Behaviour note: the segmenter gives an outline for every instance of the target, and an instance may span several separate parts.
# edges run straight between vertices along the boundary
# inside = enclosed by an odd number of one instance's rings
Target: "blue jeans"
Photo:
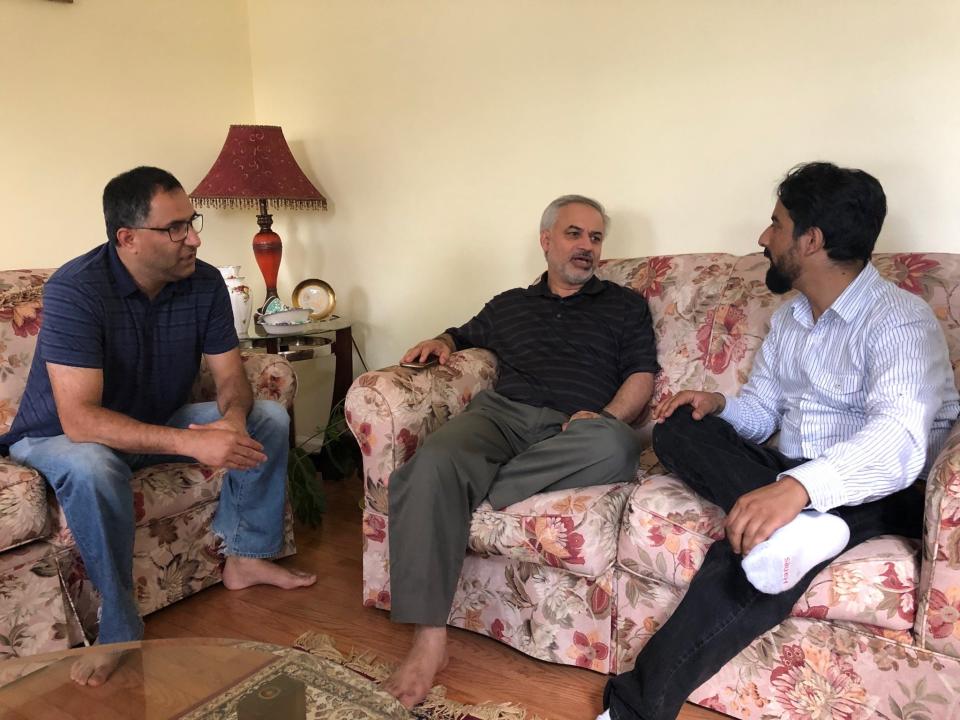
[[[131,477],[134,471],[159,463],[181,461],[196,462],[190,458],[165,455],[138,455],[119,452],[98,443],[72,443],[65,434],[53,437],[24,438],[10,447],[11,459],[38,470],[53,488],[75,540],[90,579],[102,596],[99,635],[100,644],[142,639],[144,626],[135,601],[132,567],[135,525]],[[288,449],[288,413],[278,402],[257,400],[247,419],[247,432],[263,445],[268,460],[251,470],[229,470],[222,487],[212,528],[224,541],[224,554],[260,558],[275,557],[282,549]],[[165,425],[185,429],[190,423],[205,424],[222,419],[216,402],[183,405]]]

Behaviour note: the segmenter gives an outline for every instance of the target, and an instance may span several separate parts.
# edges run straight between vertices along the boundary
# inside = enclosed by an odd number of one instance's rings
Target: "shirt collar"
[[[530,296],[557,297],[549,288],[547,280],[547,272],[545,271],[541,276],[539,281],[526,289],[526,294]],[[595,295],[604,291],[605,287],[603,282],[594,275],[576,292],[568,298],[578,295]]]
[[[833,303],[830,308],[846,322],[848,323],[855,319],[859,313],[869,304],[869,290],[880,278],[879,271],[868,261],[864,267],[858,275]]]
[[[140,291],[129,272],[120,259],[114,242],[108,241],[107,253],[110,270],[121,296],[125,297]]]
[[[844,290],[824,313],[824,317],[831,312],[837,316],[846,323],[852,322],[863,310],[869,306],[869,290],[880,278],[880,274],[869,261],[857,276]],[[794,317],[806,327],[811,327],[814,323],[812,315],[812,308],[807,298],[799,292],[793,308]]]

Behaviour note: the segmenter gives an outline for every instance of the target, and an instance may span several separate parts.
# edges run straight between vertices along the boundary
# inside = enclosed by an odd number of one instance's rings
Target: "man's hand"
[[[727,516],[725,526],[727,539],[735,553],[746,555],[757,545],[767,540],[774,532],[794,519],[809,502],[809,497],[803,485],[793,477],[785,476],[777,482],[747,493],[739,498]]]
[[[225,416],[220,419],[210,423],[204,424],[191,424],[188,429],[195,430],[201,430],[218,429],[229,430],[249,437],[246,427],[246,421],[234,416]]]
[[[685,390],[678,393],[656,407],[653,411],[653,418],[658,423],[664,422],[666,418],[670,417],[677,408],[683,405],[690,405],[692,409],[691,417],[695,420],[700,420],[707,416],[721,412],[724,408],[726,403],[725,397],[720,393]]]
[[[184,454],[194,458],[201,463],[213,467],[244,470],[253,468],[265,461],[268,457],[262,452],[263,446],[248,435],[245,428],[238,430],[232,422],[226,419],[221,419],[212,423],[202,425],[191,424],[188,429],[192,433],[190,447],[184,449]]]
[[[583,410],[585,411],[579,411],[570,416],[567,422],[562,425],[561,431],[565,431],[570,424],[571,423],[577,420],[588,419],[592,419],[602,417],[599,413]]]
[[[425,362],[432,355],[437,357],[439,364],[445,365],[451,353],[451,347],[444,341],[438,338],[433,338],[419,343],[405,353],[401,359],[401,362]]]

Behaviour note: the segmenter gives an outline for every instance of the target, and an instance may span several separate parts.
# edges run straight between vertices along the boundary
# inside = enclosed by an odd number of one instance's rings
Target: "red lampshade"
[[[220,154],[210,170],[190,196],[197,204],[218,208],[259,208],[257,219],[260,230],[253,238],[253,252],[264,279],[267,291],[266,299],[259,312],[264,312],[272,298],[277,298],[277,279],[282,253],[282,242],[280,236],[272,230],[272,217],[268,211],[268,203],[276,207],[326,210],[327,201],[301,171],[288,146],[279,126],[232,125]]]
[[[262,199],[276,207],[284,207],[325,210],[328,202],[300,169],[290,150],[279,126],[253,125],[232,125],[218,157],[205,177],[191,194],[191,198],[199,205],[222,208],[256,208]]]

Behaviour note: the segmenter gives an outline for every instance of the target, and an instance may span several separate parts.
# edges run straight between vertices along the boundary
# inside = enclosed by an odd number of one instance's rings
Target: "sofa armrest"
[[[461,411],[478,392],[493,387],[497,376],[497,362],[492,352],[472,349],[452,354],[446,365],[417,370],[394,366],[363,374],[354,381],[346,396],[345,413],[347,424],[359,443],[363,461],[367,508],[384,514],[388,513],[387,486],[391,473],[410,458],[426,436],[444,422]]]
[[[288,409],[292,407],[297,389],[297,378],[292,366],[283,356],[247,351],[240,353],[245,372],[253,390],[254,398],[277,401]],[[193,402],[203,402],[216,400],[216,390],[213,378],[204,360],[191,394]]]
[[[914,628],[915,640],[918,646],[960,658],[960,421],[953,428],[943,449],[931,468],[926,488],[922,556],[917,614]]]

